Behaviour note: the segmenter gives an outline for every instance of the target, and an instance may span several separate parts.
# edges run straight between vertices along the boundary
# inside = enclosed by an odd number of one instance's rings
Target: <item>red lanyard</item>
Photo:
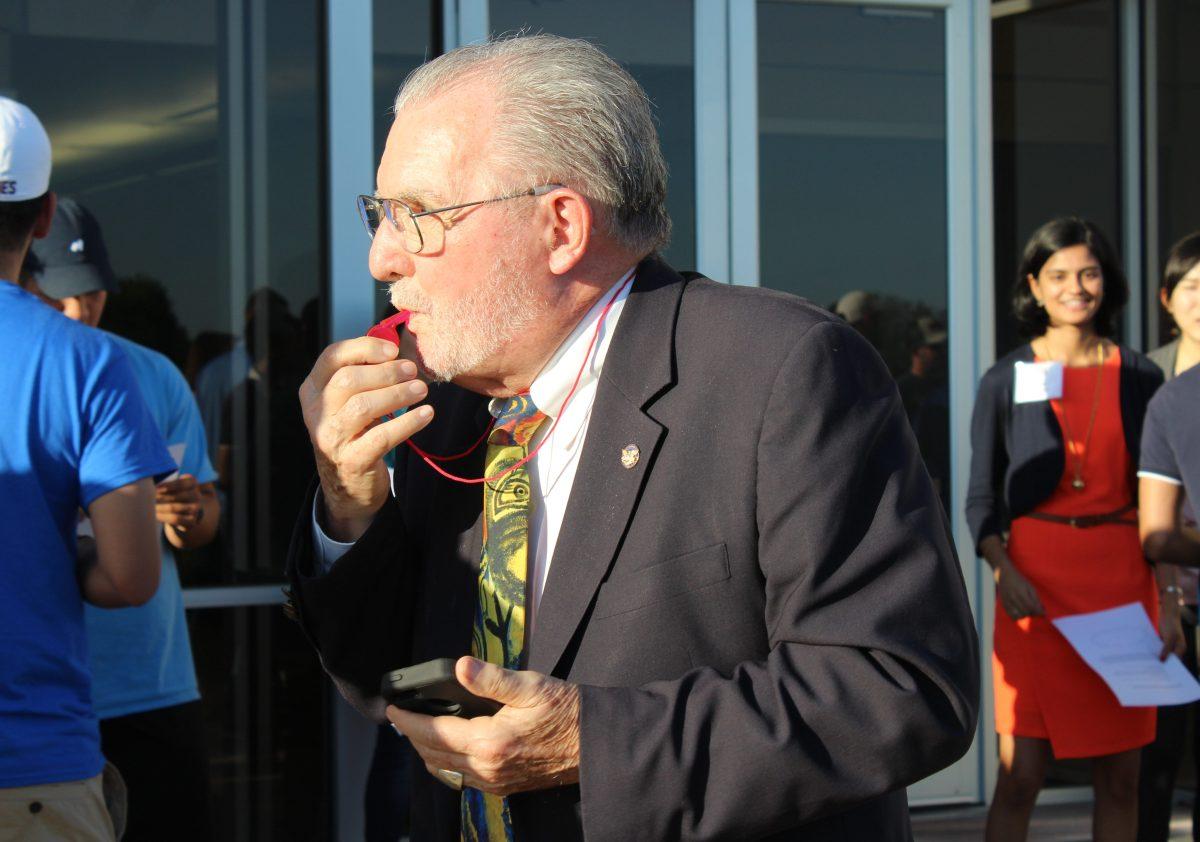
[[[610,310],[617,299],[633,280],[632,274],[610,298],[601,312],[579,369],[549,432],[530,453],[512,465],[494,475],[477,478],[466,478],[454,475],[444,469],[437,463],[458,460],[471,454],[487,439],[495,423],[494,418],[477,441],[466,450],[458,454],[443,456],[429,454],[409,439],[406,443],[426,464],[443,477],[452,481],[467,484],[477,484],[493,482],[520,468],[534,458],[543,446],[553,435],[575,393]],[[385,339],[399,345],[397,326],[405,324],[410,316],[409,311],[402,311],[378,323],[368,331],[367,335]]]

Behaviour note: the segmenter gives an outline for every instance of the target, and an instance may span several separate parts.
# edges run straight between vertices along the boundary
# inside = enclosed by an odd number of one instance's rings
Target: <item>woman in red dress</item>
[[[1135,840],[1140,748],[1154,739],[1155,708],[1123,708],[1108,688],[1050,623],[1053,618],[1141,602],[1171,649],[1183,649],[1173,568],[1158,572],[1164,600],[1139,545],[1135,501],[1135,472],[1144,409],[1162,377],[1151,361],[1109,339],[1128,289],[1112,249],[1095,225],[1079,219],[1057,219],[1038,229],[1027,245],[1014,295],[1015,314],[1033,340],[996,364],[982,379],[972,424],[972,472],[967,509],[978,552],[992,566],[997,587],[993,665],[996,730],[999,735],[1000,770],[987,825],[987,840],[1022,840],[1050,758],[1092,758],[1094,794],[1093,839]]]

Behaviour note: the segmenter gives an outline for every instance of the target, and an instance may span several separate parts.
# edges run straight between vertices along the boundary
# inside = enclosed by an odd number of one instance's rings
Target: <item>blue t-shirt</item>
[[[1148,476],[1183,486],[1190,501],[1200,500],[1200,427],[1196,424],[1200,416],[1200,366],[1195,366],[1180,374],[1159,388],[1148,407],[1144,425],[1138,476]]]
[[[72,321],[13,284],[0,279],[0,584],[0,789],[75,780],[96,776],[103,767],[97,722],[92,707],[82,600],[76,576],[76,527],[78,511],[109,492],[143,478],[164,476],[175,467],[141,397],[125,354],[104,334]]]
[[[163,537],[161,544],[163,563],[160,584],[155,596],[143,606],[119,609],[102,609],[87,605],[85,609],[95,712],[98,718],[106,719],[180,704],[198,699],[199,695],[189,641],[178,572],[170,546]],[[156,425],[169,448],[183,448],[180,472],[194,475],[200,484],[217,480],[208,456],[205,432],[194,397],[178,368],[165,356],[123,338],[109,334],[129,359],[137,382]]]

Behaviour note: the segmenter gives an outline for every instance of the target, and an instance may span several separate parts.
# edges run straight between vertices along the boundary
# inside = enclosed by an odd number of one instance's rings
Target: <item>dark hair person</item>
[[[1167,257],[1160,292],[1161,307],[1173,318],[1175,338],[1147,356],[1161,368],[1167,381],[1200,363],[1200,232],[1194,232],[1175,243]],[[1143,750],[1138,802],[1139,818],[1138,839],[1150,842],[1168,839],[1177,773],[1186,748],[1188,723],[1200,709],[1197,704],[1159,707],[1155,742]],[[1148,558],[1154,552],[1148,536],[1163,530],[1173,531],[1183,527],[1195,528],[1195,511],[1182,489],[1148,468],[1143,451],[1139,515]],[[1182,626],[1187,649],[1181,660],[1194,676],[1198,671],[1194,621],[1198,597],[1198,577],[1196,568],[1177,568],[1182,601],[1189,610],[1182,612]],[[1168,425],[1195,424],[1195,417],[1164,416]],[[1193,804],[1193,829],[1200,829],[1200,798]],[[1196,768],[1200,773],[1200,751],[1193,751]]]
[[[1051,619],[1141,601],[1152,620],[1159,621],[1160,609],[1154,578],[1140,550],[1135,503],[1135,473],[1144,409],[1163,377],[1151,361],[1109,339],[1129,292],[1115,252],[1096,225],[1078,218],[1059,218],[1042,225],[1029,239],[1013,289],[1013,312],[1031,341],[997,362],[982,378],[972,421],[972,459],[967,515],[979,555],[993,568],[997,592],[993,661],[996,728],[1000,742],[1000,767],[987,825],[987,840],[1022,840],[1050,758],[1092,758],[1095,790],[1094,839],[1134,841],[1139,750],[1154,738],[1154,708],[1125,708],[1050,623]],[[1164,601],[1160,629],[1172,649],[1183,649],[1176,598]]]
[[[1168,254],[1159,295],[1161,305],[1173,320],[1175,338],[1149,355],[1163,370],[1165,378],[1169,380],[1200,362],[1200,230],[1187,236],[1175,243]]]

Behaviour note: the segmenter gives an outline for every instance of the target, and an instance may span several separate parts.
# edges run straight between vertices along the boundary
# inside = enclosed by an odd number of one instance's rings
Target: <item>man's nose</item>
[[[413,269],[412,255],[404,248],[401,234],[393,229],[389,222],[381,224],[372,240],[369,255],[369,271],[377,281],[388,282],[411,276]]]

